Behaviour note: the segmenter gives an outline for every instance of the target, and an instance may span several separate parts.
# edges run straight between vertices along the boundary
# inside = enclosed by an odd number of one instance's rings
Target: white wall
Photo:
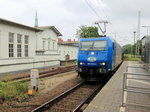
[[[32,58],[27,58],[29,59],[20,59],[21,62],[24,62],[22,63],[20,63],[18,59],[16,60],[17,59],[12,60],[14,59],[10,59],[4,60],[5,59],[1,60],[0,61],[0,62],[4,63],[0,65],[0,73],[5,73],[9,72],[16,71],[28,70],[34,68],[44,68],[49,67],[56,66],[60,65],[60,61],[56,60],[46,60],[34,61],[36,59]],[[42,56],[41,58],[43,58]]]
[[[66,54],[70,55],[70,60],[74,60],[77,59],[78,47],[66,45],[63,45],[59,44],[58,47],[58,51],[60,55],[60,60],[63,61],[65,60],[65,55],[68,55]]]
[[[29,29],[5,24],[0,23],[0,73],[5,73],[14,71],[27,70],[33,68],[41,68],[60,65],[60,60],[59,62],[60,55],[58,54],[57,47],[57,35],[52,30],[48,30],[48,29],[42,32],[38,33],[37,33],[33,30]],[[17,57],[17,34],[21,34],[22,36],[22,42],[24,42],[24,35],[28,35],[29,37],[29,53],[29,57],[24,57],[24,43],[22,43],[22,57]],[[36,55],[36,50],[40,50],[43,48],[43,44],[42,42],[43,38],[47,39],[49,38],[54,41],[55,41],[55,45],[54,49],[48,50],[48,44],[46,43],[45,47],[46,52],[44,52],[44,55]],[[9,32],[12,33],[14,33],[14,57],[9,57],[9,47],[8,49],[9,43]],[[52,49],[52,44],[51,47]]]
[[[5,73],[14,71],[27,70],[31,69],[32,68],[43,68],[52,66],[56,66],[60,65],[60,60],[63,61],[65,60],[65,55],[70,55],[70,60],[78,59],[77,58],[77,52],[78,47],[65,45],[58,45],[57,42],[58,37],[57,35],[52,29],[48,28],[43,31],[38,32],[38,33],[31,29],[17,26],[4,24],[0,23],[0,73]],[[14,57],[9,57],[9,32],[12,33],[14,33]],[[22,36],[22,57],[17,57],[17,34],[21,34]],[[27,57],[24,56],[24,36],[27,35],[29,36],[29,52],[29,56]],[[45,49],[43,49],[43,39],[45,42]],[[42,51],[42,54],[39,54],[35,52],[38,51]],[[50,50],[48,47],[48,43],[50,40]],[[55,42],[54,47],[53,46],[53,42]]]
[[[22,34],[22,42],[24,42],[24,36],[27,35],[29,36],[29,57],[34,57],[35,55],[34,50],[35,52],[35,38],[36,36],[34,31],[29,30],[18,27],[8,25],[0,24],[0,29],[1,33],[0,36],[1,34],[0,39],[0,52],[1,56],[0,59],[7,58],[9,58],[9,47],[8,49],[9,39],[8,41],[9,37],[9,32],[12,33],[14,33],[14,58],[18,58],[17,55],[17,34]],[[24,46],[22,43],[22,54],[24,54]],[[24,57],[23,55],[22,57]]]
[[[57,39],[58,37],[56,33],[52,30],[48,28],[49,29],[47,29],[42,32],[38,32],[37,35],[37,50],[45,50],[46,52],[45,51],[46,55],[48,51],[54,51],[52,52],[48,52],[52,54],[53,54],[55,50],[55,52],[56,54],[58,49],[57,48]],[[43,49],[43,41],[45,41],[45,49]],[[48,42],[50,42],[50,49],[48,46]],[[53,41],[54,43],[54,48],[53,45]]]

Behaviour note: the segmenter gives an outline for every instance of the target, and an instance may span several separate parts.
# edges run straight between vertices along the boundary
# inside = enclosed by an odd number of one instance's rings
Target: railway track
[[[63,73],[75,70],[76,66],[77,65],[72,65],[74,66],[61,67],[63,68],[59,67],[58,68],[47,71],[41,72],[39,73],[39,77],[42,78],[43,78],[55,75],[62,73]],[[26,76],[14,78],[10,80],[1,80],[4,82],[12,81],[23,82],[30,81],[30,76],[28,76],[30,75]]]
[[[81,83],[77,85],[65,92],[53,99],[40,106],[30,112],[79,112],[81,108],[85,103],[89,103],[89,102],[97,93],[101,88],[105,85],[106,81],[101,82],[103,83],[97,84],[88,84],[84,82]]]

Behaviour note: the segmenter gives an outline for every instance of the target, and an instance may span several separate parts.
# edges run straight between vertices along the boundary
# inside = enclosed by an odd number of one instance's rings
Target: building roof
[[[72,42],[70,43],[66,42],[58,43],[58,45],[59,45],[72,46],[77,47],[78,46],[78,42],[76,41],[77,42]]]
[[[39,27],[35,27],[35,28],[43,30],[48,29],[52,29],[58,36],[62,36],[62,34],[57,30],[55,26],[37,26]]]
[[[142,40],[146,38],[150,38],[150,35],[146,35],[148,36],[144,36],[141,40]]]
[[[46,26],[36,27],[32,27],[18,23],[8,20],[0,18],[0,23],[7,24],[20,27],[32,30],[37,31],[42,31],[46,29],[52,29],[58,36],[62,36],[62,34],[57,30],[55,26]]]
[[[40,29],[38,29],[34,27],[32,27],[18,23],[8,20],[0,18],[0,23],[7,24],[15,26],[21,27],[32,30],[37,31],[43,31]]]

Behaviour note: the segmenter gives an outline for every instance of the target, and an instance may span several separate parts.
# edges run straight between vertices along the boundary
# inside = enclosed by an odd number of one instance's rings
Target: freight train
[[[99,37],[97,38],[81,38],[79,43],[78,54],[78,75],[83,79],[90,81],[94,81],[99,80],[113,73],[114,70],[121,64],[122,60],[122,49],[120,45],[114,40],[109,37]]]

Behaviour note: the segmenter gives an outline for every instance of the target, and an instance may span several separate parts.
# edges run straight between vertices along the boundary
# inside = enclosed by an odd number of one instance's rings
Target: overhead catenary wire
[[[99,14],[99,13],[97,12],[101,12],[104,13],[100,15],[105,15],[106,19],[110,21],[110,20],[105,13],[105,11],[101,9],[102,10],[98,9],[100,10],[98,11],[97,10],[96,6],[95,8],[94,5],[91,5],[88,0],[85,0],[86,3],[90,8],[96,15],[99,19],[101,21],[105,20],[103,19],[102,18]],[[101,7],[102,7],[101,3],[97,0],[97,4],[98,2]],[[113,28],[112,29],[114,30],[114,27],[112,25]],[[114,32],[116,32],[115,30]],[[110,23],[110,22],[109,21],[109,23]]]
[[[100,11],[102,11],[102,12],[106,18],[106,20],[110,22],[110,20],[107,15],[105,11],[105,9],[104,11],[102,7]],[[95,0],[97,1],[97,4],[98,2],[100,6],[103,7],[99,0]]]
[[[101,22],[102,21],[105,20],[103,18],[105,17],[100,16],[99,12],[100,13],[100,12],[104,14],[100,14],[102,15],[105,16],[106,20],[108,20],[111,25],[112,26],[111,30],[114,30],[109,33],[112,34],[112,32],[115,36],[115,40],[119,38],[116,38],[116,32],[118,34],[119,32],[116,31],[113,24],[111,23],[113,22],[110,23],[111,19],[110,21],[110,17],[109,19],[107,15],[105,12],[105,10],[104,10],[101,8],[101,9],[96,7],[90,3],[89,4],[89,0],[84,0],[85,2],[94,13],[98,18]],[[103,7],[99,0],[97,0],[97,2],[100,6],[101,7]],[[121,41],[120,38],[119,40]],[[97,11],[97,9],[98,9],[98,10]],[[114,32],[115,32],[115,33],[114,34]],[[118,36],[118,35],[117,35],[117,36]]]
[[[89,7],[95,14],[100,20],[103,20],[99,15],[95,9],[93,7],[88,1],[89,0],[85,0],[86,3]]]
[[[115,35],[116,31],[113,24],[112,23],[111,19],[109,18],[111,17],[108,17],[105,10],[104,11],[102,7],[100,11],[104,14],[104,15],[107,21],[109,21],[109,24],[112,25],[112,28],[110,29],[114,30],[109,33],[114,33]],[[97,4],[98,2],[100,6],[103,7],[101,2],[99,1],[101,0],[97,0]],[[109,28],[109,27],[108,26],[108,28]],[[118,32],[117,31],[117,33],[118,33]]]

